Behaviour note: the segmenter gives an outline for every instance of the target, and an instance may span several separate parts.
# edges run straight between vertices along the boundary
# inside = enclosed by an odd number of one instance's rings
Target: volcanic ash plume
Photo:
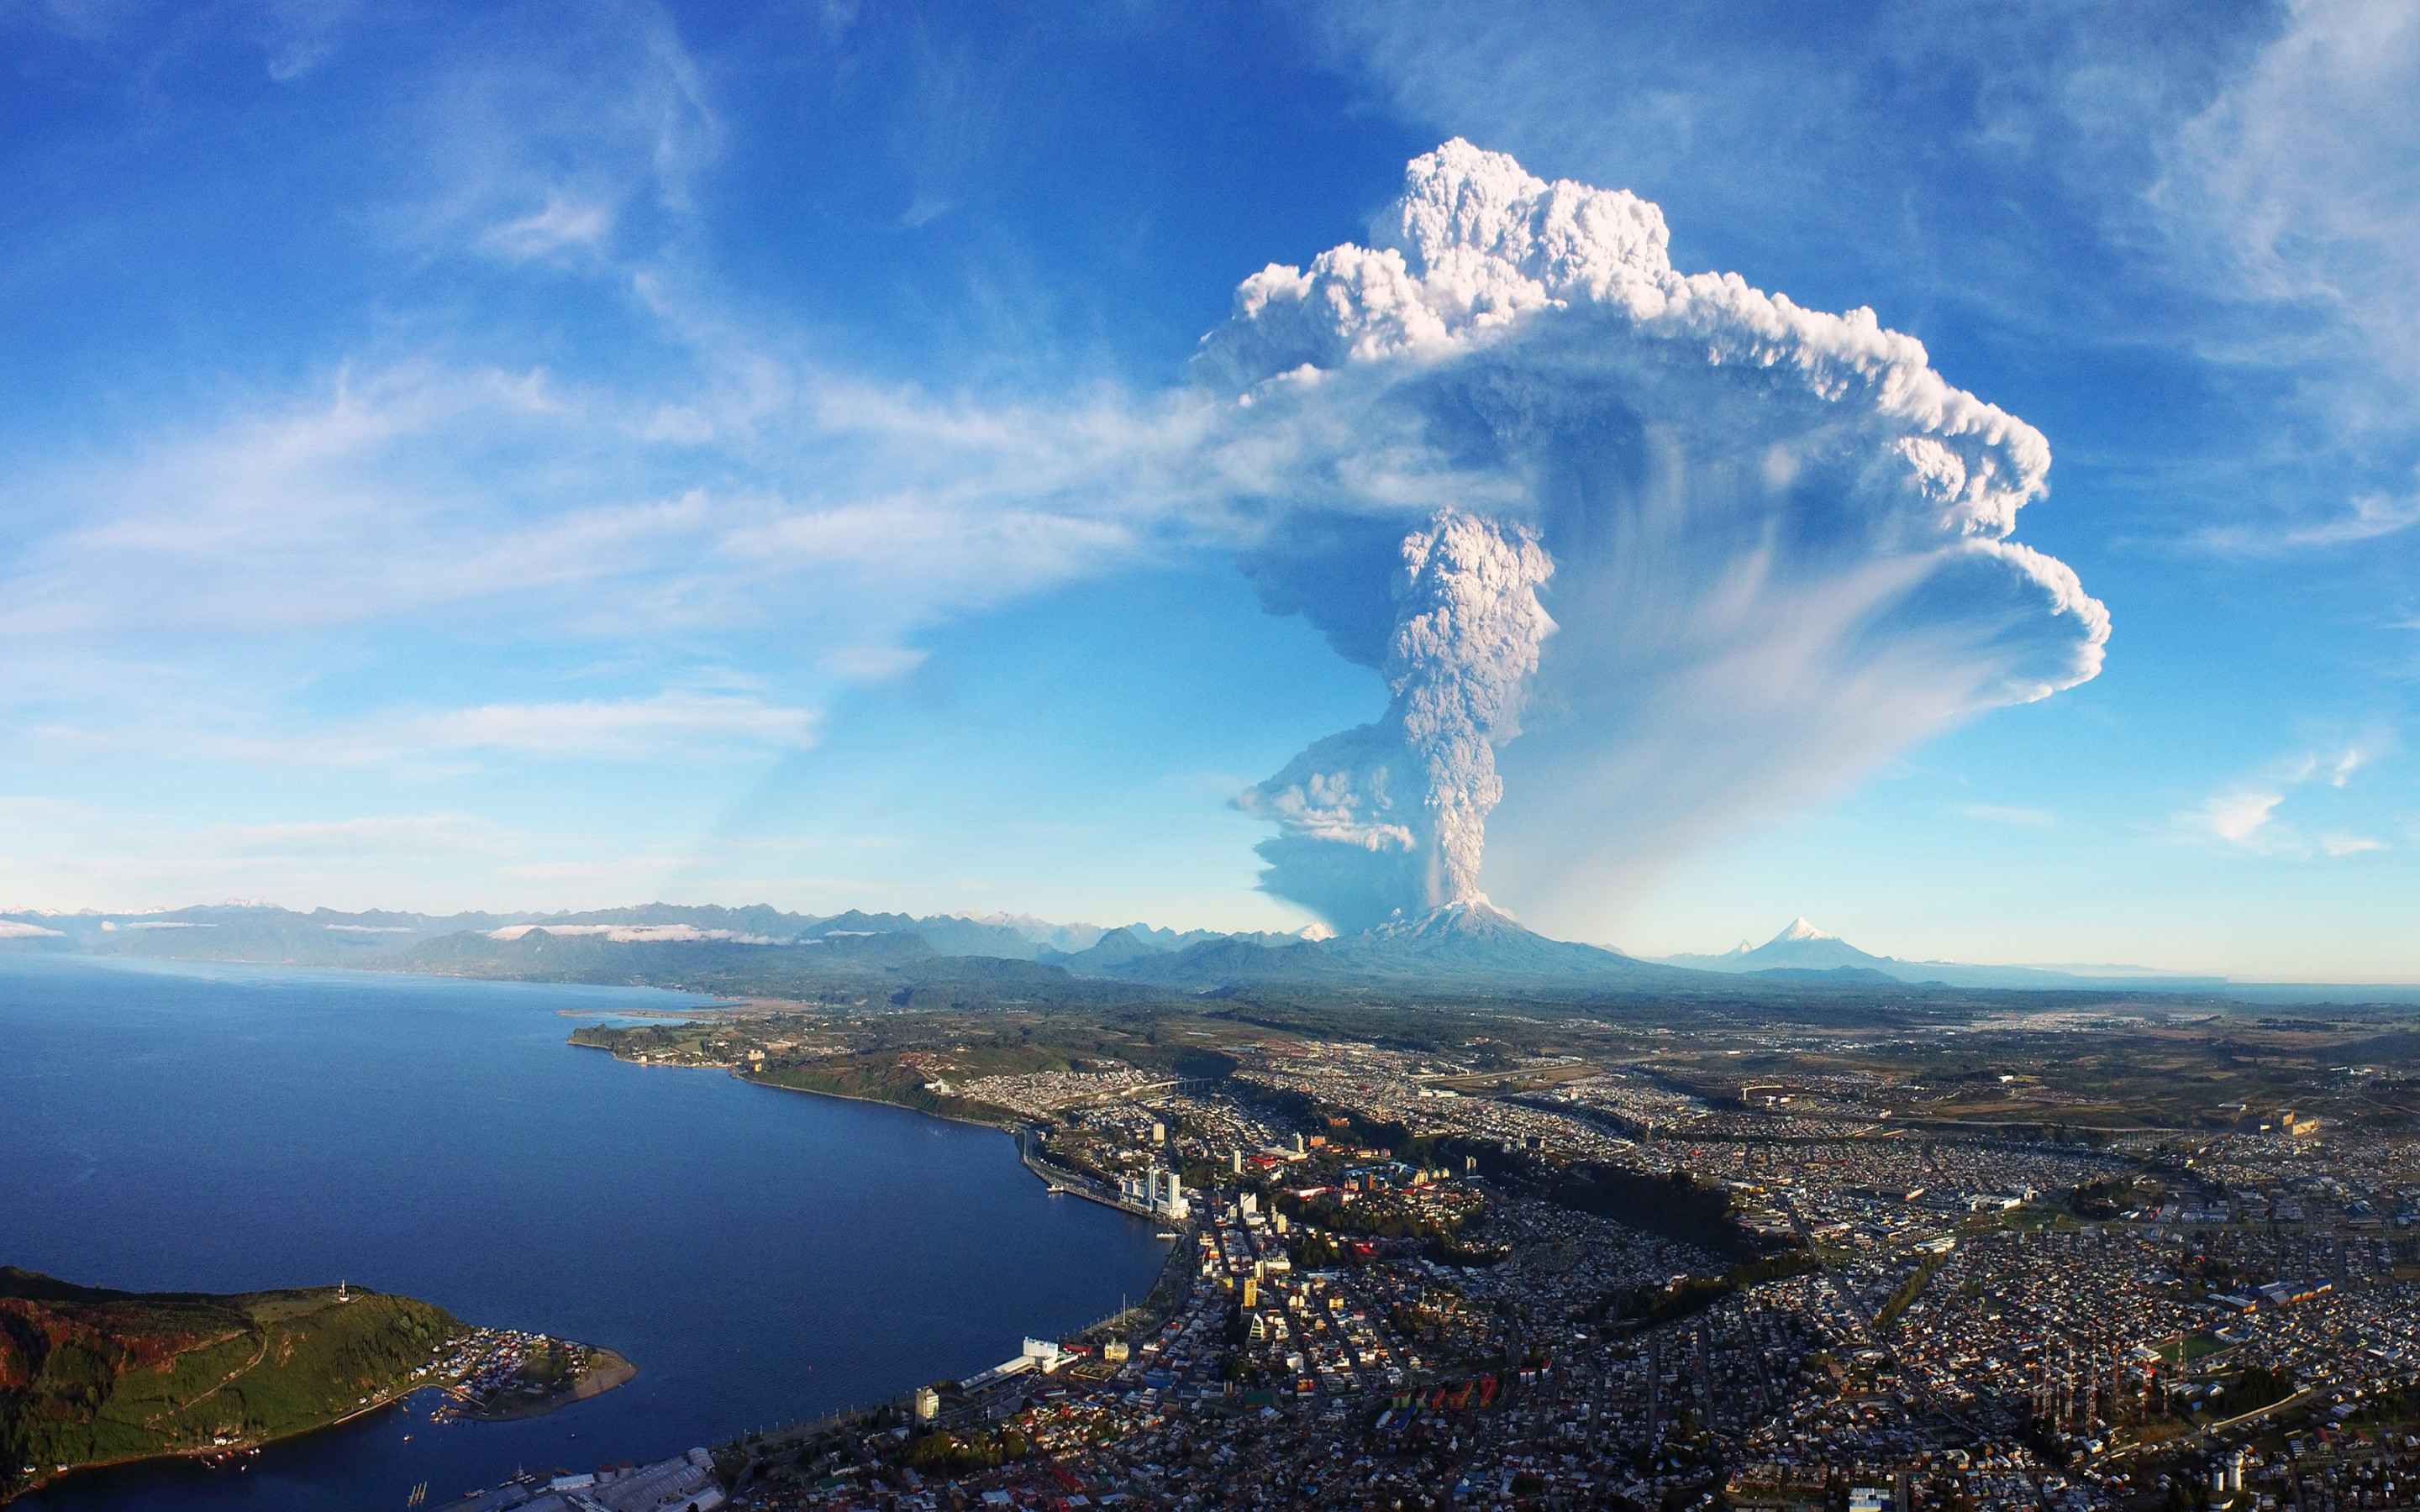
[[[1320,741],[1240,802],[1278,824],[1262,886],[1350,929],[1476,894],[1483,829],[1490,892],[1545,927],[1596,933],[1611,900],[1719,826],[1833,791],[1948,723],[2080,684],[2100,670],[2109,618],[2064,563],[2009,539],[2020,507],[2046,491],[2050,447],[2034,427],[1942,379],[1918,341],[1883,327],[1869,309],[1825,315],[1726,274],[1678,272],[1660,209],[1628,193],[1533,178],[1512,159],[1455,141],[1410,163],[1404,196],[1377,219],[1371,246],[1340,245],[1302,269],[1273,265],[1238,286],[1233,317],[1203,339],[1196,377],[1231,399],[1214,441],[1219,466],[1258,525],[1244,563],[1269,610],[1307,616],[1342,656],[1382,671],[1394,698],[1380,722]]]
[[[1401,565],[1391,584],[1396,618],[1382,670],[1394,697],[1384,719],[1315,743],[1276,776],[1243,795],[1240,806],[1278,821],[1282,835],[1262,848],[1280,873],[1293,873],[1288,890],[1343,928],[1363,928],[1411,903],[1426,907],[1476,899],[1486,818],[1503,795],[1495,762],[1495,747],[1517,734],[1523,683],[1537,669],[1540,641],[1555,627],[1535,595],[1554,567],[1530,529],[1446,510],[1401,541]]]

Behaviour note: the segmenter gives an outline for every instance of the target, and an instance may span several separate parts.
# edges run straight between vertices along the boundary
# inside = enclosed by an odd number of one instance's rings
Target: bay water
[[[664,1457],[747,1430],[869,1403],[1013,1358],[1024,1335],[1056,1336],[1147,1292],[1167,1252],[1148,1222],[1047,1190],[1021,1167],[1008,1135],[897,1109],[752,1086],[720,1072],[635,1066],[565,1041],[575,1026],[705,1000],[640,989],[495,983],[380,973],[135,962],[0,951],[0,1262],[122,1289],[229,1291],[348,1283],[432,1301],[471,1323],[540,1331],[620,1350],[640,1368],[629,1385],[543,1418],[512,1423],[432,1425],[427,1398],[271,1447],[241,1471],[172,1461],[87,1473],[15,1504],[40,1512],[140,1512],[190,1506],[286,1512],[397,1507],[424,1481],[434,1505],[524,1467],[552,1471]]]

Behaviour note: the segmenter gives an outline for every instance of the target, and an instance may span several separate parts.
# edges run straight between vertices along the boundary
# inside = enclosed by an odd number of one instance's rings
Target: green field
[[[239,1294],[130,1293],[78,1287],[15,1268],[0,1268],[0,1496],[3,1500],[75,1467],[266,1442],[332,1423],[401,1392],[463,1326],[442,1308],[406,1298],[356,1290],[340,1303],[334,1288]]]

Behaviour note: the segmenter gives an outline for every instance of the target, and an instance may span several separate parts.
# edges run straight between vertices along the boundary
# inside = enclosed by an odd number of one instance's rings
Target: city
[[[1385,1042],[1263,1029],[1243,1014],[1078,1025],[1000,1015],[825,1012],[810,1035],[799,1011],[737,1011],[699,1024],[583,1033],[618,1054],[800,1086],[873,1057],[989,1108],[1054,1192],[1124,1206],[1173,1226],[1162,1289],[1132,1312],[967,1381],[934,1383],[876,1412],[724,1445],[716,1462],[742,1507],[985,1505],[1912,1508],[2285,1506],[2311,1512],[2384,1505],[2420,1415],[2420,1165],[2398,1078],[2336,1057],[2389,1027],[2353,1014],[2325,1024],[2165,1013],[2128,1005],[2081,1018],[2069,1009],[1925,1025],[1650,1028],[1586,1016],[1440,1015],[1422,1041],[1402,1012]],[[1215,1045],[1224,1076],[1100,1057],[1120,1034],[1128,1046]],[[2106,1065],[2131,1054],[2144,1068],[2129,1082]]]

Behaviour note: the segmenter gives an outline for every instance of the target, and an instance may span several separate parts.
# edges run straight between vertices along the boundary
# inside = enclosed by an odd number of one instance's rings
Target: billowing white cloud
[[[1477,8],[1455,0],[1333,0],[1295,8],[1331,59],[1407,123],[1467,132],[1581,176],[1616,174],[1690,210],[1694,229],[1746,255],[1790,258],[1944,312],[2077,352],[2108,349],[2122,367],[2158,351],[2227,392],[2258,376],[2257,422],[2180,438],[2162,458],[2176,477],[2202,457],[2226,468],[2226,487],[2180,483],[2192,504],[2162,519],[2124,520],[2128,499],[2107,500],[2118,529],[2243,555],[2319,548],[2409,527],[2407,470],[2420,410],[2420,144],[2408,103],[2420,90],[2420,8],[2371,0],[2280,0],[2276,4],[2080,6],[2058,0],[1968,7],[1885,0],[1809,27],[1739,24],[1734,9],[1664,0]],[[2298,421],[2321,441],[2277,444]]]
[[[2050,448],[2038,431],[1933,373],[1922,346],[1863,311],[1824,315],[1727,275],[1675,270],[1661,212],[1634,194],[1530,177],[1512,159],[1455,141],[1410,164],[1404,196],[1378,218],[1374,247],[1339,246],[1302,270],[1273,265],[1240,286],[1233,318],[1202,342],[1202,378],[1235,397],[1226,464],[1257,447],[1266,522],[1246,557],[1269,609],[1308,614],[1342,654],[1398,675],[1392,647],[1405,616],[1388,583],[1442,510],[1534,546],[1554,570],[1502,578],[1561,627],[1535,648],[1523,738],[1495,753],[1503,796],[1489,835],[1488,889],[1543,921],[1587,929],[1572,884],[1597,903],[1717,823],[1836,784],[1947,722],[2074,686],[2099,671],[2109,618],[2064,564],[2009,539],[2020,507],[2045,488]],[[1371,844],[1372,743],[1356,733],[1357,754],[1315,747],[1248,801],[1281,822],[1264,885],[1344,924],[1430,903],[1436,894],[1400,864],[1419,841]],[[1387,813],[1453,810],[1450,777],[1422,771],[1422,797],[1389,790]]]

